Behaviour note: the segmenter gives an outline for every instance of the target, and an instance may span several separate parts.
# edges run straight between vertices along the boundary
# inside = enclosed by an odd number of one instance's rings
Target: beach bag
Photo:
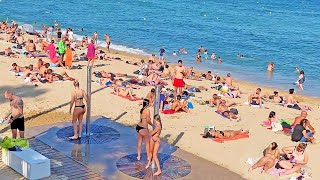
[[[271,122],[272,131],[275,132],[282,131],[283,129],[282,124],[281,124],[277,122],[273,122],[272,124]]]
[[[25,139],[21,138],[17,139],[10,138],[6,136],[2,141],[0,144],[0,145],[3,149],[7,149],[11,148],[15,146],[18,146],[20,148],[29,147],[29,141]]]

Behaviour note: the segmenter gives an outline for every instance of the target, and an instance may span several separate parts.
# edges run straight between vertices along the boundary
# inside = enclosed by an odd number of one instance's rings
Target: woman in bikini
[[[161,120],[160,115],[158,115],[158,114],[154,116],[155,127],[153,131],[150,133],[151,137],[150,142],[150,154],[151,158],[150,158],[146,167],[146,169],[148,169],[151,163],[152,159],[154,160],[156,165],[158,169],[157,172],[154,173],[155,176],[157,176],[161,174],[160,163],[158,157],[158,151],[160,147],[161,142],[160,141],[160,136],[162,128],[162,124]]]
[[[208,132],[202,137],[205,138],[223,138],[221,139],[226,138],[232,138],[238,135],[247,134],[249,134],[249,130],[243,131],[245,130],[241,129],[239,130],[223,130],[225,131],[213,130]]]
[[[254,165],[250,167],[248,171],[251,171],[259,167],[263,167],[261,173],[265,173],[268,170],[272,168],[279,159],[280,157],[280,151],[278,150],[278,146],[276,142],[272,142],[268,147],[268,148],[265,149],[264,153],[264,157],[263,157],[260,159]]]
[[[82,129],[82,125],[83,115],[84,115],[86,111],[84,102],[82,101],[85,100],[87,104],[87,96],[84,90],[80,89],[79,87],[79,83],[76,79],[74,82],[74,86],[75,88],[71,93],[71,97],[70,108],[69,112],[71,115],[71,111],[74,104],[76,104],[75,105],[72,118],[72,122],[74,131],[74,135],[71,137],[68,138],[71,140],[81,139]],[[79,123],[79,132],[78,129],[77,120]]]
[[[279,161],[277,165],[281,168],[284,169],[288,170],[287,171],[283,173],[280,173],[280,176],[284,175],[288,175],[298,171],[305,166],[308,162],[309,158],[308,153],[305,152],[307,145],[306,143],[301,143],[297,146],[284,147],[282,150],[285,154],[289,160],[283,160]]]
[[[149,138],[148,124],[152,126],[152,124],[150,116],[150,110],[148,109],[149,105],[149,100],[145,99],[143,101],[143,106],[141,110],[140,111],[140,120],[136,127],[136,131],[138,136],[137,149],[137,160],[140,160],[141,156],[141,148],[142,142],[144,139],[146,146],[146,150],[148,161],[151,159],[150,156],[150,150],[149,146],[150,146]]]

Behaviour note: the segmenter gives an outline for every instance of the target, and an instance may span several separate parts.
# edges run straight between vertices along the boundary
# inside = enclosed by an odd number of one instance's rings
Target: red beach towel
[[[169,109],[167,110],[165,110],[161,113],[166,114],[172,114],[182,112],[180,111],[176,112],[176,111]]]
[[[237,140],[240,139],[249,138],[249,134],[240,134],[242,135],[238,135],[232,138],[215,138],[212,140],[219,143],[223,143],[225,141]]]
[[[119,97],[121,97],[125,99],[127,99],[131,101],[137,101],[142,99],[138,97],[136,97],[134,95],[134,100],[133,98],[132,100],[130,96],[123,96],[119,95]],[[112,91],[111,94],[115,95],[117,94],[114,94]]]

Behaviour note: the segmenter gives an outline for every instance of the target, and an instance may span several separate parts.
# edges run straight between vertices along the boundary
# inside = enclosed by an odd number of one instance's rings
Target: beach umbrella
[[[31,25],[29,24],[24,24],[21,26],[22,30],[23,30],[28,33],[32,33],[31,34],[36,32],[35,28]]]

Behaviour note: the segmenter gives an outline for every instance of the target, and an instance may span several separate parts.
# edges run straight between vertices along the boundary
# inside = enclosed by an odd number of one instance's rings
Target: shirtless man
[[[301,112],[300,116],[296,117],[294,121],[291,126],[294,130],[294,128],[297,124],[301,124],[300,123],[303,119],[307,119],[308,114],[307,111],[301,111]],[[313,134],[315,133],[315,129],[314,128],[310,123],[310,121],[307,121],[307,126],[311,133]]]
[[[177,97],[177,92],[181,97],[182,95],[182,86],[183,88],[185,84],[183,80],[183,79],[186,74],[186,69],[182,64],[182,60],[178,60],[178,64],[174,69],[174,78],[173,82],[174,90],[174,99],[178,98]]]
[[[41,68],[44,64],[43,60],[41,59],[39,59],[35,65],[35,69],[38,70],[42,69]]]
[[[237,87],[233,86],[233,78],[232,78],[230,73],[228,73],[226,79],[225,77],[225,82],[228,87],[228,88],[233,90],[238,89]]]
[[[33,41],[34,40],[29,40],[29,41],[26,45],[26,51],[30,53],[37,51],[36,50],[36,46]]]
[[[175,111],[176,112],[180,111],[189,112],[188,108],[187,107],[188,102],[186,101],[181,102],[181,97],[179,94],[177,97],[177,101],[176,99],[172,104],[171,109]]]
[[[269,63],[267,69],[269,72],[275,71],[274,70],[274,64],[273,63]]]
[[[222,62],[222,58],[220,57],[219,56],[217,62],[220,63]]]
[[[4,97],[10,101],[10,110],[3,119],[5,120],[9,120],[9,124],[11,125],[12,134],[12,138],[17,138],[17,130],[19,130],[19,132],[20,138],[24,138],[24,128],[25,130],[24,122],[23,101],[20,97],[13,95],[14,94],[10,91],[5,91],[4,96]]]
[[[91,39],[93,40],[95,45],[97,45],[98,41],[98,33],[96,32],[95,31]]]
[[[279,96],[279,93],[276,91],[274,91],[274,95],[270,96],[273,101],[273,102],[278,103],[283,103],[284,100],[282,96]]]
[[[249,106],[254,105],[259,105],[261,108],[262,104],[262,99],[260,93],[261,95],[261,88],[257,88],[256,92],[254,94],[250,95],[248,99],[249,105]]]
[[[18,33],[17,41],[17,45],[18,49],[22,49],[22,48],[25,44],[23,36],[22,37],[21,33]]]
[[[208,71],[206,75],[205,74],[205,79],[210,80],[214,79],[213,78],[212,73],[211,75],[211,71]]]
[[[106,48],[109,53],[111,51],[109,50],[111,42],[110,37],[108,34],[104,34],[104,35],[106,39]]]

